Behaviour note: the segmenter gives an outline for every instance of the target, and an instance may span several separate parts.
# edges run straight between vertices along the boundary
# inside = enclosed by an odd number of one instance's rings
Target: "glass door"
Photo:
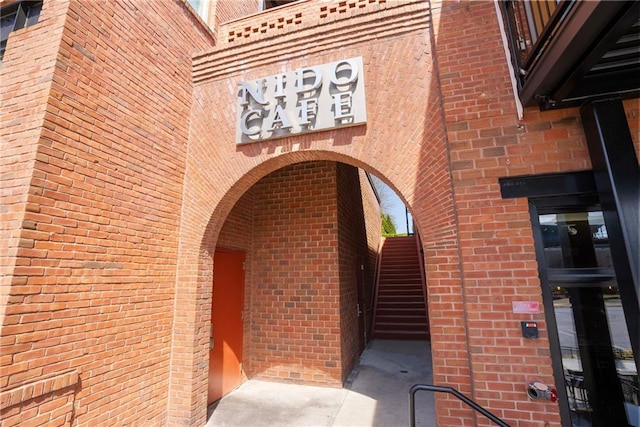
[[[634,360],[611,257],[607,232],[602,213],[596,201],[582,196],[577,204],[559,206],[552,200],[531,201],[531,209],[544,302],[563,425],[580,427],[629,426],[639,427],[640,422],[638,373]],[[565,197],[561,201],[566,204],[569,200]]]

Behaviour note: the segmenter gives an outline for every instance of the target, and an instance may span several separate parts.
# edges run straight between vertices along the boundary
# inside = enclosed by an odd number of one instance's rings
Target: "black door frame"
[[[640,313],[640,223],[640,169],[622,100],[618,96],[605,99],[589,100],[581,107],[580,112],[593,169],[592,171],[583,171],[499,178],[502,198],[511,198],[567,197],[596,193],[599,199],[610,240],[610,246],[616,275],[636,366],[640,367],[640,324],[637,320]],[[565,204],[560,200],[559,206]]]
[[[532,210],[555,206],[579,205],[588,206],[595,199],[600,206],[609,237],[609,244],[618,287],[636,366],[640,367],[640,315],[640,223],[640,170],[623,103],[620,97],[589,100],[579,109],[593,170],[574,172],[499,178],[503,198],[529,197],[532,222],[538,223],[538,219]],[[558,384],[565,384],[559,344],[554,348],[558,341],[556,336],[551,343],[553,369]],[[560,405],[563,424],[571,425],[568,405]],[[554,313],[547,318],[550,333],[557,330]],[[565,390],[559,387],[558,396],[568,402]],[[542,242],[536,237],[536,252],[539,257]],[[553,307],[549,302],[545,300],[545,307]],[[543,287],[546,280],[540,274]],[[540,257],[537,262],[542,269],[541,261]]]
[[[622,389],[617,376],[613,351],[604,308],[604,302],[600,300],[600,306],[587,297],[582,304],[578,301],[583,298],[585,293],[589,296],[595,288],[590,287],[584,282],[593,282],[597,288],[599,282],[615,277],[615,272],[594,268],[565,269],[570,274],[576,274],[569,281],[573,279],[583,284],[575,287],[568,283],[576,329],[580,357],[583,368],[584,384],[588,394],[590,404],[593,409],[593,427],[603,427],[611,425],[625,425],[626,419]],[[547,325],[554,377],[557,388],[562,425],[572,426],[571,411],[566,387],[565,370],[562,361],[562,351],[554,306],[552,291],[552,273],[547,267],[542,228],[539,221],[539,215],[553,213],[560,214],[565,213],[597,211],[601,210],[597,194],[529,199],[529,204],[543,300]],[[579,320],[580,314],[590,310],[597,319],[589,319],[589,327],[585,319]],[[601,338],[603,334],[594,329],[593,325],[600,325],[600,331],[606,335],[605,339],[598,339],[597,345],[591,342],[591,337]]]
[[[640,308],[640,170],[622,100],[618,97],[590,101],[581,107],[580,112],[593,169],[594,180],[609,236],[611,252],[625,315],[627,323],[636,366],[640,367],[640,324],[638,314]]]

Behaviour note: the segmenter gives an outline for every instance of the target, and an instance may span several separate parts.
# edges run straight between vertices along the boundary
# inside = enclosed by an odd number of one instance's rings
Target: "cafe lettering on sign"
[[[366,123],[366,109],[363,65],[362,56],[316,66],[301,68],[290,72],[239,83],[237,106],[236,143],[248,143],[305,133],[362,124]]]

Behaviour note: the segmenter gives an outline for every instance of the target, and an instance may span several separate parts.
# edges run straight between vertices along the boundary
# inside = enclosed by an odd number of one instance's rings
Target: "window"
[[[633,281],[625,252],[618,245],[623,233],[616,209],[609,204],[601,207],[593,171],[580,171],[504,178],[499,179],[503,198],[528,197],[529,204],[553,369],[562,425],[577,427],[626,426],[640,427],[640,384],[638,380],[638,361],[639,313]]]
[[[263,5],[262,10],[266,10],[284,5],[298,1],[299,0],[263,0]]]
[[[563,425],[576,427],[619,426],[639,426],[640,396],[637,367],[634,360],[627,318],[637,319],[637,311],[626,316],[623,306],[612,258],[604,215],[594,195],[571,198],[530,199],[530,203],[545,310],[549,327],[549,337]]]
[[[17,30],[28,27],[37,23],[39,18],[40,12],[42,8],[42,0],[37,1],[21,1],[4,6],[0,10],[1,19],[0,32],[0,63],[1,65],[9,36],[11,32]]]
[[[203,20],[208,23],[208,12],[209,0],[188,0],[188,2]]]

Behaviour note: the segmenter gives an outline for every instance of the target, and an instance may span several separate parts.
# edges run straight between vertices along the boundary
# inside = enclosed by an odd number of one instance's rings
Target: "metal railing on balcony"
[[[525,84],[527,71],[534,65],[536,59],[545,48],[565,16],[576,0],[506,0],[500,2],[504,19],[514,67],[520,88]]]
[[[501,0],[499,4],[506,37],[520,100],[527,107],[536,105],[542,109],[561,108],[580,105],[590,98],[609,96],[622,96],[629,98],[640,96],[640,88],[637,77],[640,70],[640,1],[576,0]]]

